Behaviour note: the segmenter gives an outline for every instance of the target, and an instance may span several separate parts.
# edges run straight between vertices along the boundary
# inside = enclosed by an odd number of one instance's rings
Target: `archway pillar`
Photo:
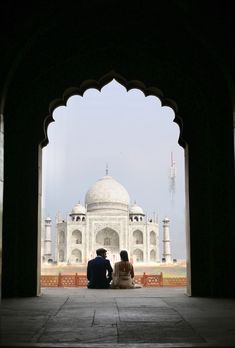
[[[3,297],[13,297],[36,296],[40,294],[40,279],[41,239],[40,235],[41,219],[41,214],[40,210],[41,202],[41,148],[38,148],[38,143],[35,134],[26,134],[20,130],[14,131],[8,129],[8,124],[6,121],[6,127],[8,131],[5,140],[5,152],[4,165],[5,169],[4,198],[3,231],[3,246],[4,250],[3,255],[2,292]],[[8,194],[10,192],[15,194]]]
[[[4,166],[3,162],[4,150],[4,129],[3,116],[4,115],[0,114],[0,256],[0,298],[1,296],[1,290],[2,286],[1,282],[2,278],[2,234],[2,225],[3,205],[3,194],[4,178],[3,176],[4,172],[3,170]]]
[[[234,272],[232,268],[234,261],[234,220],[232,211],[234,204],[234,170],[232,161],[233,155],[233,149],[231,129],[228,123],[220,122],[219,103],[217,102],[215,109],[211,108],[209,112],[211,115],[201,113],[198,118],[192,121],[189,129],[187,121],[185,121],[185,131],[188,141],[188,145],[186,148],[186,185],[187,205],[186,209],[187,223],[187,260],[188,294],[194,296],[204,296],[223,297],[234,296]],[[229,114],[224,109],[223,118],[229,117]],[[207,125],[203,122],[206,118],[210,118],[211,122],[207,121]],[[217,128],[217,121],[221,125]]]

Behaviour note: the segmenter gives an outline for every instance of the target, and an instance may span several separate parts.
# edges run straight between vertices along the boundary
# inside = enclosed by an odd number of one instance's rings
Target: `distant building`
[[[58,219],[56,226],[57,241],[56,244],[56,256],[58,263],[67,264],[83,264],[93,257],[97,248],[102,247],[106,248],[108,252],[108,258],[112,263],[120,260],[119,253],[121,249],[128,250],[130,259],[134,263],[156,263],[160,262],[159,247],[159,227],[158,222],[155,217],[147,218],[142,208],[135,204],[130,206],[130,198],[126,189],[118,182],[109,175],[106,175],[91,186],[85,197],[85,207],[79,203],[75,205],[66,221]],[[167,255],[167,262],[171,262],[171,255]],[[168,238],[167,245],[169,245],[169,228],[167,238]],[[44,256],[44,260],[48,259]]]

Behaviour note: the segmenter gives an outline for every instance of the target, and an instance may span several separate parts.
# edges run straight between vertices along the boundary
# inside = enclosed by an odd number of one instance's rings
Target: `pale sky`
[[[172,257],[178,259],[184,259],[186,254],[185,237],[185,185],[184,162],[184,149],[178,145],[179,129],[178,125],[173,122],[174,116],[173,110],[168,107],[161,107],[161,101],[155,96],[145,97],[141,90],[133,89],[128,91],[121,85],[114,80],[102,88],[101,92],[94,89],[88,89],[83,96],[74,96],[69,99],[66,107],[58,107],[53,114],[55,122],[50,124],[48,130],[49,144],[43,150],[43,217],[50,216],[53,223],[53,241],[55,232],[55,218],[58,211],[65,218],[70,212],[76,203],[84,204],[85,195],[92,184],[105,175],[106,164],[108,163],[109,174],[124,186],[130,195],[131,203],[135,201],[149,215],[158,214],[160,226],[160,250],[162,250],[162,219],[167,216],[170,220],[170,228],[172,252]],[[172,202],[169,187],[169,180],[171,157],[172,152],[176,163],[175,194]]]

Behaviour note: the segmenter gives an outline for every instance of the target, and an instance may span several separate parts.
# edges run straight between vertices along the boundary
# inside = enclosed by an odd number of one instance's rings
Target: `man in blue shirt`
[[[104,248],[100,248],[96,250],[96,252],[97,256],[93,259],[89,261],[88,260],[87,270],[88,288],[101,289],[109,288],[110,283],[112,279],[112,274],[113,270],[112,268],[109,260],[106,260],[107,256],[106,253],[108,252]]]

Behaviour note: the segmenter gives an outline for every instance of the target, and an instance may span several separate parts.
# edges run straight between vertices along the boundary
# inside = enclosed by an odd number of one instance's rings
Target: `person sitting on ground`
[[[113,279],[113,280],[111,284],[111,288],[128,289],[140,287],[139,285],[135,285],[134,280],[134,270],[133,265],[129,262],[128,253],[126,250],[121,250],[120,254],[121,260],[120,262],[116,262],[114,266]]]
[[[113,270],[111,266],[110,261],[106,259],[107,257],[107,250],[103,248],[100,248],[96,250],[96,252],[97,256],[93,259],[88,261],[87,268],[87,275],[88,283],[87,287],[92,289],[102,289],[109,288],[111,280],[112,280],[112,274]]]

